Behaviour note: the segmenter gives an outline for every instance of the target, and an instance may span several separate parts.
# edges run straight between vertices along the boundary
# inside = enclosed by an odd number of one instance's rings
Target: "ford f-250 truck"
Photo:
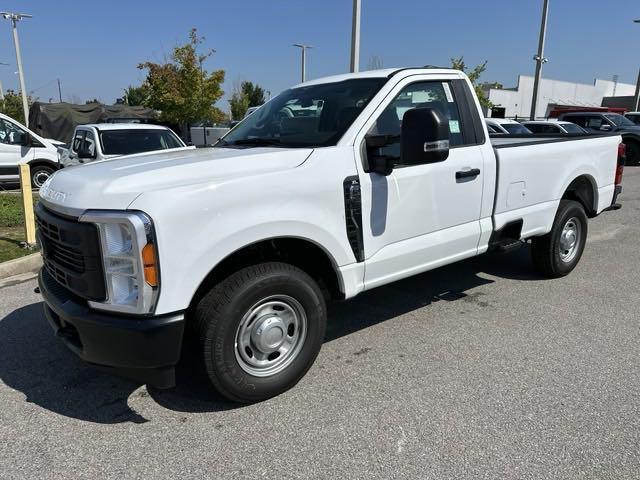
[[[323,344],[327,299],[347,299],[369,289],[495,249],[504,249],[530,240],[534,267],[550,278],[570,273],[581,258],[587,237],[587,219],[619,206],[615,199],[621,188],[623,147],[619,136],[501,138],[490,141],[472,85],[462,72],[445,69],[413,68],[372,71],[313,80],[282,92],[234,128],[212,149],[149,153],[57,172],[40,191],[37,218],[44,263],[39,278],[46,316],[57,334],[83,360],[159,387],[172,387],[179,358],[185,333],[191,334],[211,384],[225,397],[240,402],[258,402],[291,388],[308,371]],[[303,116],[289,115],[294,109],[314,112]]]

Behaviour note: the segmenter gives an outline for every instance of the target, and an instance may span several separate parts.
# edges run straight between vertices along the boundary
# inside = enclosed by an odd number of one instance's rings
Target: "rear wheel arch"
[[[591,218],[597,214],[598,198],[597,184],[592,176],[587,174],[583,174],[574,179],[565,190],[561,198],[564,200],[574,200],[582,205],[588,217]]]

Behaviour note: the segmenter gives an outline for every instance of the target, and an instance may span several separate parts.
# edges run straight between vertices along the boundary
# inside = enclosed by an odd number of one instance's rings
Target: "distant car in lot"
[[[535,134],[583,134],[587,133],[585,129],[573,123],[565,121],[527,121],[521,123],[523,125]]]
[[[185,144],[173,131],[166,127],[156,125],[133,123],[126,124],[118,123],[78,125],[75,129],[69,149],[62,155],[60,160],[61,166],[66,167],[133,154],[153,151],[184,148],[189,149]]]
[[[485,122],[489,130],[489,133],[493,133],[511,135],[527,135],[532,133],[528,128],[524,126],[520,123],[514,120],[507,119],[485,118]]]
[[[31,185],[35,188],[39,188],[59,167],[59,160],[58,147],[62,142],[43,138],[37,134],[7,115],[0,114],[0,183],[19,183],[19,165],[27,163],[30,167]]]
[[[640,112],[627,112],[624,116],[632,122],[637,125],[640,125]]]
[[[574,113],[567,113],[560,115],[559,120],[572,122],[584,128],[589,132],[596,133],[613,132],[622,136],[623,141],[626,146],[626,152],[627,164],[635,165],[640,164],[640,125],[636,125],[633,121],[620,114],[607,112],[576,112]]]

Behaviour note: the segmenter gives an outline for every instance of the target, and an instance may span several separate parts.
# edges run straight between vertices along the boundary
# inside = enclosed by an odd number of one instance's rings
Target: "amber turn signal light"
[[[146,283],[153,287],[158,287],[158,272],[156,258],[156,252],[154,244],[149,243],[142,249],[142,256],[144,272],[144,275]]]

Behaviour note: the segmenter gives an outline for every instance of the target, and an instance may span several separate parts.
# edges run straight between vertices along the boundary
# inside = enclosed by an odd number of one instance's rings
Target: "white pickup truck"
[[[615,199],[621,188],[624,149],[618,135],[571,137],[512,136],[490,141],[473,88],[462,72],[444,69],[411,68],[371,71],[313,80],[285,91],[243,121],[212,149],[149,153],[57,172],[41,190],[36,219],[45,264],[38,278],[48,320],[67,345],[84,360],[159,387],[174,386],[175,370],[187,333],[192,334],[205,370],[215,389],[233,401],[256,402],[290,389],[309,370],[323,343],[328,299],[347,299],[369,289],[496,249],[506,249],[530,240],[534,267],[549,278],[571,273],[581,257],[587,237],[587,219],[619,206]],[[290,117],[282,110],[322,105],[311,115]]]
[[[191,149],[195,147],[187,147],[181,139],[169,128],[157,125],[134,123],[100,123],[98,124],[88,124],[76,126],[69,147],[60,159],[60,163],[63,168],[91,162],[112,159],[121,156],[153,151],[173,149]]]

